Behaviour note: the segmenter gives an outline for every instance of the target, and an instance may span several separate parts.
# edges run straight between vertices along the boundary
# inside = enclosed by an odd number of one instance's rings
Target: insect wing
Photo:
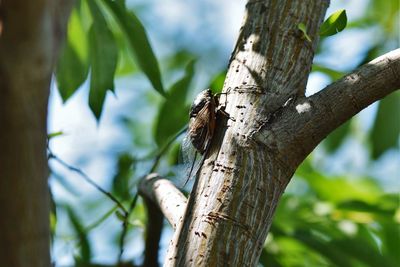
[[[200,167],[201,160],[201,156],[199,153],[192,144],[189,134],[188,133],[182,141],[180,157],[183,166],[181,176],[179,180],[177,185],[180,187],[185,187],[189,180],[195,176],[197,172]]]
[[[198,113],[197,116],[190,119],[189,126],[189,134],[190,140],[194,147],[202,154],[204,153],[212,137],[214,128],[214,118],[212,112],[213,105],[211,103],[207,103]]]

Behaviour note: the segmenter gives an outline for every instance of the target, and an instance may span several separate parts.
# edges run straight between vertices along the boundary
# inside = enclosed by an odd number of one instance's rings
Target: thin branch
[[[73,166],[67,163],[63,160],[57,156],[49,149],[48,148],[49,153],[47,158],[52,159],[71,171],[78,173],[84,180],[94,187],[99,191],[109,198],[112,201],[121,209],[124,214],[125,218],[128,214],[128,212],[119,200],[115,198],[112,194],[104,189],[99,185],[84,172],[80,169]]]
[[[95,221],[85,227],[84,228],[84,232],[88,232],[92,230],[98,226],[113,214],[119,207],[118,205],[115,205],[108,211],[103,215]]]
[[[396,49],[368,63],[317,93],[307,98],[302,98],[283,108],[273,121],[268,121],[259,132],[254,135],[254,138],[268,147],[276,147],[280,153],[279,157],[287,166],[296,166],[301,163],[308,154],[331,132],[353,116],[369,105],[400,88],[400,49]]]
[[[149,175],[139,183],[139,190],[140,194],[152,200],[159,208],[174,229],[176,229],[178,225],[181,221],[183,217],[186,207],[187,203],[187,199],[182,193],[170,180],[164,179],[157,175],[154,173]]]
[[[128,211],[124,217],[125,217],[125,219],[123,223],[123,227],[119,243],[119,251],[118,262],[118,266],[121,266],[122,262],[122,257],[124,250],[126,236],[128,232],[129,222],[129,218],[136,205],[136,204],[138,197],[138,193],[136,193],[131,203]]]

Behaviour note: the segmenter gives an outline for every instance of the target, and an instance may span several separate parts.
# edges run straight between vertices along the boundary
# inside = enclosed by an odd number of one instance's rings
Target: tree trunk
[[[220,123],[209,154],[202,168],[200,177],[194,187],[190,199],[182,228],[178,229],[169,248],[166,266],[256,266],[279,199],[297,166],[288,165],[284,156],[275,147],[267,147],[249,138],[250,133],[261,127],[272,114],[292,98],[303,95],[318,38],[318,29],[324,17],[329,1],[300,0],[290,1],[272,0],[258,1],[247,2],[244,22],[230,64],[224,87],[226,94],[226,111],[235,119]],[[313,39],[312,43],[308,42],[298,28],[300,22],[306,25],[308,35]],[[223,105],[225,100],[220,101]]]
[[[50,0],[26,1],[22,0],[5,0],[0,3],[0,146],[1,150],[0,162],[0,257],[2,266],[50,266],[49,199],[47,181],[46,133],[47,105],[51,75],[58,47],[62,38],[71,4],[71,0],[61,2]]]
[[[329,4],[329,0],[248,0],[245,17],[230,64],[223,91],[228,94],[221,96],[220,104],[226,106],[226,110],[233,119],[217,118],[218,126],[209,152],[191,193],[183,220],[178,214],[168,220],[174,222],[180,220],[169,246],[165,266],[256,266],[261,252],[278,202],[297,167],[324,137],[342,123],[371,103],[400,87],[400,49],[387,56],[374,61],[310,98],[305,98],[304,93],[318,39],[318,31]],[[298,27],[300,23],[304,24],[312,41],[308,42]],[[153,196],[157,195],[160,190],[156,182],[153,187]]]

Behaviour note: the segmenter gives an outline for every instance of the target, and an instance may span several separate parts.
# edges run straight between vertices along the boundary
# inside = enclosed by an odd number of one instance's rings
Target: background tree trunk
[[[47,180],[48,173],[46,151],[46,137],[47,103],[51,76],[58,48],[64,32],[69,11],[72,5],[72,1],[65,1],[39,0],[35,1],[13,0],[8,0],[0,2],[0,146],[1,150],[0,162],[0,257],[2,266],[50,266],[49,198]]]

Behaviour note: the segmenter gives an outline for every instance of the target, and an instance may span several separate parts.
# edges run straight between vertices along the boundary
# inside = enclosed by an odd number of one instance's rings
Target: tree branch
[[[124,250],[125,244],[125,239],[128,233],[129,221],[130,216],[132,213],[136,205],[138,198],[138,193],[136,193],[131,202],[130,205],[129,209],[124,219],[121,236],[120,237],[119,244],[120,252],[118,258],[118,266],[121,266],[123,262],[122,263],[122,258]]]
[[[160,242],[163,225],[163,215],[160,211],[157,203],[148,198],[144,196],[143,198],[145,203],[147,214],[148,221],[146,225],[146,234],[144,256],[144,260],[142,266],[147,267],[147,266],[152,267],[159,267],[159,242]]]
[[[157,204],[161,211],[175,230],[180,222],[181,222],[186,208],[187,200],[186,198],[172,182],[157,175],[158,174],[152,173],[154,174],[149,174],[146,178],[142,180],[139,186],[139,192],[143,195]]]
[[[353,116],[369,105],[396,90],[400,88],[400,49],[396,49],[368,63],[317,93],[307,98],[302,98],[289,105],[276,114],[276,118],[266,122],[258,133],[254,135],[255,139],[260,142],[271,148],[276,148],[280,153],[280,158],[286,165],[291,166],[300,164],[309,153],[331,132]]]

